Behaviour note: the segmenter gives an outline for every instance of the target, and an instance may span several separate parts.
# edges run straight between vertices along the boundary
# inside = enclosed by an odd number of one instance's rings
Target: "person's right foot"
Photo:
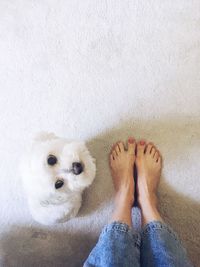
[[[144,223],[153,220],[162,220],[157,210],[157,190],[160,178],[162,160],[159,152],[156,148],[153,143],[146,144],[145,141],[140,141],[137,145],[136,165],[137,169],[138,176],[137,183],[137,192],[139,207],[140,205],[144,218]]]

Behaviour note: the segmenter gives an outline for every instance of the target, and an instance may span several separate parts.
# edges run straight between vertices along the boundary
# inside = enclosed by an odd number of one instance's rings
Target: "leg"
[[[110,167],[114,185],[116,192],[114,206],[114,210],[110,222],[103,230],[97,244],[90,254],[84,265],[86,267],[132,267],[140,267],[140,252],[139,248],[140,244],[140,236],[131,229],[132,225],[131,216],[131,210],[134,200],[134,186],[133,169],[135,158],[135,142],[133,138],[130,138],[128,144],[128,149],[126,151],[122,142],[117,143],[113,148],[110,155]]]
[[[191,267],[192,265],[187,257],[186,252],[176,234],[170,227],[163,222],[157,207],[158,200],[157,195],[157,188],[159,183],[161,171],[161,157],[159,152],[152,143],[146,145],[144,141],[137,144],[137,156],[136,163],[138,174],[137,190],[138,194],[138,200],[142,213],[143,229],[141,233],[141,266],[148,267]]]

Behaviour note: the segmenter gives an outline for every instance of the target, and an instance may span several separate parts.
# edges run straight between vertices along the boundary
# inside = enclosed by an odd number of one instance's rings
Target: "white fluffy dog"
[[[39,222],[47,225],[66,221],[75,216],[76,216],[81,206],[83,190],[91,184],[95,177],[96,170],[95,161],[91,156],[86,146],[83,142],[67,141],[66,139],[57,137],[53,134],[45,133],[41,133],[36,138],[30,148],[30,150],[23,159],[20,167],[22,175],[22,180],[25,191],[27,195],[30,211],[34,219]]]

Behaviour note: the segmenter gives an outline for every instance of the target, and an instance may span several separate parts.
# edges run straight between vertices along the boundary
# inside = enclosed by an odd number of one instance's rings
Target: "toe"
[[[114,156],[116,154],[117,156],[120,151],[119,150],[118,143],[116,143],[113,145],[112,152],[113,154],[114,152]]]
[[[159,154],[158,158],[156,162],[160,165],[162,165],[162,158],[160,154]]]
[[[128,150],[129,154],[134,155],[135,155],[135,149],[136,145],[135,140],[133,137],[130,137],[128,140]]]
[[[110,152],[111,155],[114,150],[115,146],[115,145],[114,143],[111,147]]]
[[[111,164],[114,159],[113,155],[111,154],[110,153],[109,160]]]
[[[151,153],[152,157],[153,155],[153,158],[156,152],[156,150],[154,146],[153,146],[150,153]]]
[[[147,146],[146,150],[146,154],[150,154],[151,152],[152,146],[153,148],[153,143],[149,143]]]
[[[138,143],[137,144],[137,156],[141,156],[145,154],[144,153],[146,142],[143,140],[142,140]]]
[[[115,149],[114,151],[113,149],[112,154],[113,158],[116,159],[118,155]]]
[[[159,152],[157,150],[154,155],[154,159],[157,161],[159,157]]]
[[[118,155],[119,155],[119,154],[121,151],[119,144],[119,143],[120,142],[116,143],[115,148],[116,151]]]
[[[119,143],[118,141],[118,145],[120,152],[123,152],[124,150],[124,143],[120,141]]]

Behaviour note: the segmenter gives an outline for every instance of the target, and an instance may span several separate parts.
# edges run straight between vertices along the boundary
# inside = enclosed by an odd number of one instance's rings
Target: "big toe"
[[[128,140],[128,153],[132,155],[135,155],[135,151],[136,145],[135,139],[132,137],[131,136]]]
[[[144,140],[141,140],[141,141],[137,143],[137,156],[140,157],[140,156],[144,155],[145,147],[146,144]]]

